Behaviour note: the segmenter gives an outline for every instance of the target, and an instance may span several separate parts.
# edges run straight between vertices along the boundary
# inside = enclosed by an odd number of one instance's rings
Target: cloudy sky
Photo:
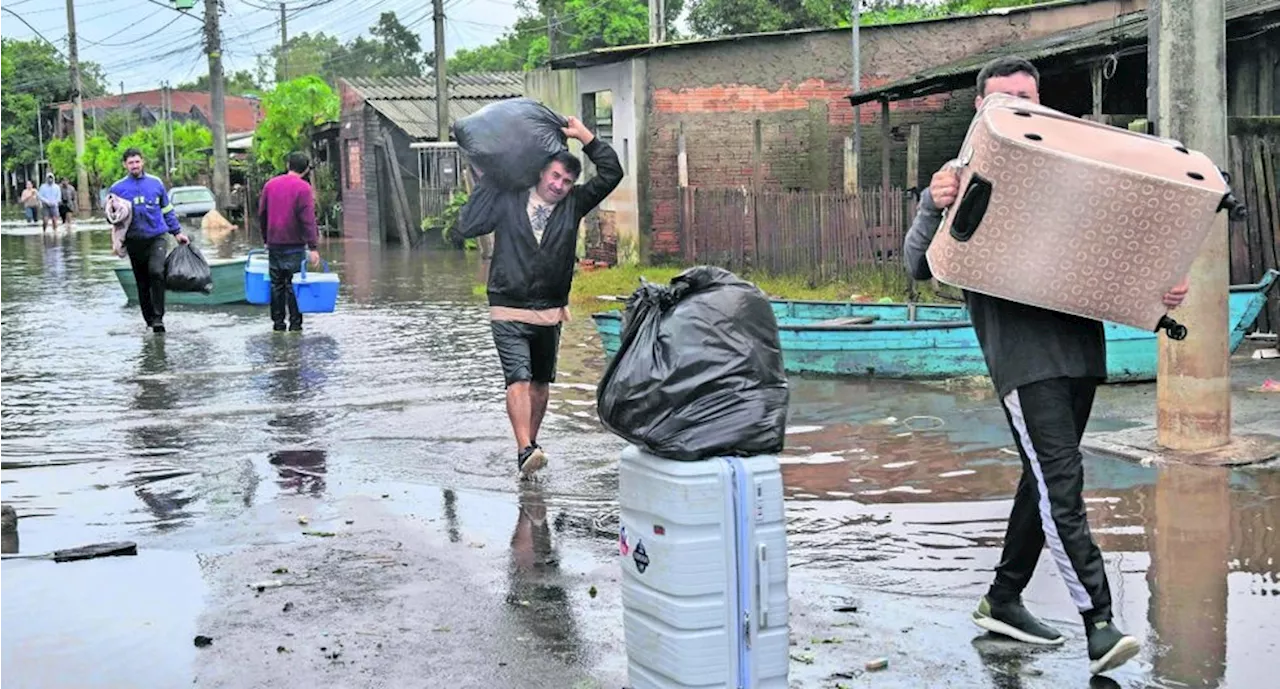
[[[197,10],[189,16],[173,11],[171,0],[75,0],[80,58],[100,63],[106,70],[110,89],[132,91],[156,88],[163,79],[175,85],[207,72],[207,62],[200,48],[203,0],[197,0]],[[324,32],[341,38],[344,42],[366,32],[381,12],[394,11],[403,23],[418,33],[424,50],[431,50],[434,42],[430,0],[286,0],[289,34]],[[280,42],[279,3],[268,0],[223,0],[224,70],[254,69],[256,56],[265,53]],[[515,0],[446,0],[446,53],[451,54],[460,47],[473,47],[490,42],[516,19]],[[65,52],[67,33],[65,0],[5,0],[0,18],[0,34],[8,38],[33,38],[36,34],[9,12],[15,13]]]

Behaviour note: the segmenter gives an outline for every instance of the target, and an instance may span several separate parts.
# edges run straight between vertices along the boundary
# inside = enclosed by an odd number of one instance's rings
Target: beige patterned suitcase
[[[961,174],[958,200],[947,212],[926,256],[937,280],[971,291],[1080,316],[1134,326],[1151,331],[1163,329],[1174,339],[1186,337],[1186,329],[1168,316],[1161,297],[1187,274],[1220,209],[1237,215],[1245,209],[1232,197],[1226,177],[1206,155],[1182,147],[1179,143],[1080,119],[1015,97],[998,94],[986,98],[973,121],[957,161]]]

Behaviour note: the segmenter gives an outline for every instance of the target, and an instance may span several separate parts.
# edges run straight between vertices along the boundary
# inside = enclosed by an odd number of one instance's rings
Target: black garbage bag
[[[691,461],[718,456],[746,456],[777,453],[783,449],[789,395],[776,320],[767,296],[755,286],[722,268],[699,266],[679,274],[667,287],[645,282],[628,300],[624,315],[620,349],[606,370],[597,390],[597,410],[602,423],[613,433],[655,455],[676,460]]]
[[[167,290],[178,292],[199,292],[207,294],[212,292],[213,284],[209,264],[191,242],[180,244],[171,251],[165,261],[165,282]]]
[[[562,128],[567,126],[567,120],[537,101],[527,98],[514,98],[489,104],[453,124],[454,137],[469,160],[491,183],[508,190],[528,189],[536,184],[541,170],[551,156],[567,149],[567,141]]]

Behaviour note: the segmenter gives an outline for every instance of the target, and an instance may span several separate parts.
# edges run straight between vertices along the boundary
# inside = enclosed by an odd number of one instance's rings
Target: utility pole
[[[437,107],[438,133],[438,142],[444,143],[450,140],[449,106],[446,67],[445,46],[445,16],[443,6],[443,0],[433,0],[433,18],[434,22],[436,101]]]
[[[860,93],[861,72],[860,57],[860,0],[851,0],[852,58],[852,88],[855,95]],[[859,193],[858,183],[861,160],[862,134],[861,129],[860,105],[854,105],[853,163],[854,193]]]
[[[219,207],[226,207],[230,201],[229,178],[229,159],[227,149],[225,121],[225,103],[219,20],[219,0],[205,0],[205,29],[206,51],[208,57],[211,104],[211,121],[214,162],[212,178],[213,190]]]
[[[1187,299],[1174,315],[1190,330],[1186,341],[1176,342],[1160,336],[1158,348],[1157,407],[1158,444],[1176,451],[1198,451],[1224,446],[1230,442],[1231,404],[1228,328],[1229,257],[1226,212],[1217,213],[1214,226],[1191,267]],[[1149,28],[1149,115],[1158,136],[1178,140],[1190,149],[1202,151],[1223,169],[1228,166],[1225,66],[1225,0],[1151,0],[1148,6]]]
[[[649,40],[651,44],[663,43],[666,39],[665,12],[665,0],[649,0]]]
[[[36,163],[36,171],[37,185],[43,181],[43,172],[40,165],[45,162],[45,148],[43,140],[41,110],[39,101],[37,99],[36,117],[37,121],[38,141],[39,148],[38,157]]]
[[[281,2],[280,7],[281,39],[280,56],[281,68],[277,70],[279,81],[286,81],[289,79],[288,74],[288,52],[287,25],[286,8],[285,3]]]
[[[88,176],[84,163],[85,141],[82,94],[82,81],[78,63],[78,51],[73,0],[66,0],[66,5],[68,28],[69,60],[73,91],[73,121],[76,156],[77,188],[77,207],[81,216],[86,217],[90,211],[90,196],[88,188]]]

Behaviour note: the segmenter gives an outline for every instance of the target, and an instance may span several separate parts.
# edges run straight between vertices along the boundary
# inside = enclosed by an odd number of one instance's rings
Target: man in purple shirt
[[[281,332],[286,330],[286,309],[288,313],[288,331],[301,332],[302,318],[292,286],[292,276],[301,270],[304,254],[309,253],[310,264],[319,266],[320,258],[317,248],[318,237],[313,189],[303,176],[309,171],[309,157],[300,152],[293,152],[287,158],[288,172],[270,179],[264,186],[260,197],[258,219],[268,251],[271,288],[270,310],[274,331]]]

